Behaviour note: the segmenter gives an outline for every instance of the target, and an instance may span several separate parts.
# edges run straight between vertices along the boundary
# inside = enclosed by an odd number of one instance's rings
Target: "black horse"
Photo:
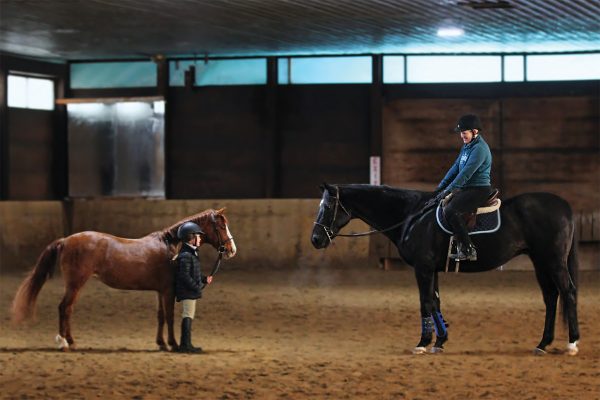
[[[419,289],[422,324],[421,339],[413,351],[416,354],[424,353],[431,342],[435,329],[437,339],[430,352],[441,352],[448,337],[447,326],[441,313],[438,285],[438,272],[445,270],[450,235],[442,231],[436,221],[434,209],[423,211],[424,204],[432,197],[434,193],[379,186],[357,184],[343,185],[325,185],[321,186],[323,194],[311,239],[312,243],[316,249],[326,248],[352,218],[359,218],[378,231],[382,231],[395,244],[404,260],[414,268]],[[546,346],[553,342],[557,303],[560,294],[564,323],[568,324],[569,338],[567,354],[577,355],[579,335],[577,315],[577,275],[578,265],[572,213],[570,206],[564,199],[549,193],[527,193],[505,200],[501,207],[501,226],[496,232],[471,236],[478,251],[478,261],[461,261],[460,272],[479,272],[495,269],[519,254],[528,254],[533,263],[546,307],[545,324],[542,339],[535,350],[535,354],[544,354]]]

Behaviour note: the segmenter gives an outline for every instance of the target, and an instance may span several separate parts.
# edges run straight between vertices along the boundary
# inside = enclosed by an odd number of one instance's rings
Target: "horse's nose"
[[[319,240],[316,234],[313,234],[311,238],[311,242],[315,248],[318,248]]]
[[[236,255],[237,249],[234,241],[232,239],[231,242],[230,246],[228,250],[225,254],[225,257],[228,259],[233,257]]]

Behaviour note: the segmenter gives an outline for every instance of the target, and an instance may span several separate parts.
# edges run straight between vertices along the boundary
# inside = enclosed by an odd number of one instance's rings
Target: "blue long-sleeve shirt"
[[[443,179],[438,186],[438,189],[450,191],[457,189],[470,187],[491,186],[490,176],[492,160],[491,152],[488,145],[480,134],[477,137],[467,144],[463,145],[458,157]]]

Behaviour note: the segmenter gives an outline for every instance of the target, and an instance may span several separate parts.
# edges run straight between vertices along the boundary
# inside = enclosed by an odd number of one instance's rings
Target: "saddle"
[[[473,230],[475,227],[478,214],[485,214],[493,212],[499,209],[501,205],[501,201],[499,197],[500,192],[498,188],[494,188],[485,203],[481,207],[477,208],[474,212],[463,213],[463,217],[465,221],[466,225],[469,230]],[[442,208],[446,207],[448,203],[452,200],[453,194],[451,193],[443,199],[442,204]]]

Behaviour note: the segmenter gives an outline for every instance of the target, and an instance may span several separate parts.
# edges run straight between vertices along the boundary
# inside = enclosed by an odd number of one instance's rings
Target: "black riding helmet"
[[[482,131],[482,125],[479,117],[473,114],[468,114],[460,117],[454,130],[454,132],[459,133],[463,131],[475,129]]]
[[[190,221],[184,223],[178,228],[177,233],[177,237],[181,240],[186,240],[189,236],[191,234],[204,234],[204,233],[200,227],[195,223]]]

